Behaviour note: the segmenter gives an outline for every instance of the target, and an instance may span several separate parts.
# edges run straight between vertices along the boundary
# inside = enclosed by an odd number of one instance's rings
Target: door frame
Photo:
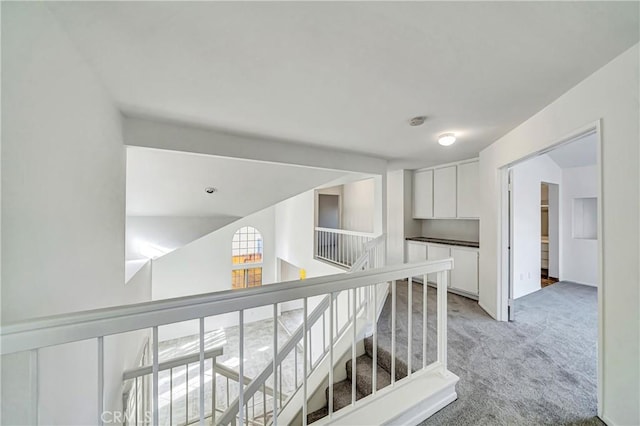
[[[597,220],[598,280],[596,284],[598,306],[597,310],[598,320],[597,384],[597,408],[598,416],[602,417],[603,391],[602,381],[603,377],[604,342],[603,311],[604,290],[603,285],[604,278],[603,223],[603,202],[604,198],[602,182],[603,177],[601,120],[597,120],[574,131],[541,150],[529,154],[498,168],[498,180],[500,185],[499,210],[499,252],[498,257],[499,279],[497,320],[508,321],[510,316],[509,301],[512,292],[514,279],[512,272],[513,250],[509,249],[512,236],[512,222],[510,218],[512,199],[509,192],[509,170],[517,164],[530,159],[547,153],[561,146],[572,142],[584,136],[591,134],[596,134],[597,154],[596,165],[597,179]]]

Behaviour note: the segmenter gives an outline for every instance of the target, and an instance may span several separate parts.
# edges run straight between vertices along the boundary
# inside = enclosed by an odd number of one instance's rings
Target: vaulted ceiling
[[[391,159],[408,160],[422,166],[474,156],[483,148],[512,129],[638,41],[638,2],[52,2],[46,3],[125,113],[176,119],[227,130],[256,134],[297,142],[360,152]],[[447,149],[436,144],[436,136],[443,132],[457,132],[460,141]],[[422,127],[408,127],[408,119],[419,114],[429,116]]]

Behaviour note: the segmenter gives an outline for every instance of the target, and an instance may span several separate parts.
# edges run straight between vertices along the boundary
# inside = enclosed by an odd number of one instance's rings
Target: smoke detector
[[[212,194],[216,192],[218,190],[214,187],[207,187],[206,186],[205,191],[208,194]]]
[[[409,122],[410,126],[418,126],[423,125],[427,117],[425,116],[418,116],[411,118]]]

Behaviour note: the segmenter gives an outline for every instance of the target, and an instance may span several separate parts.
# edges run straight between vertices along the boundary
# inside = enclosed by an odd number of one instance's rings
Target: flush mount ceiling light
[[[418,126],[423,125],[427,117],[425,116],[417,116],[415,117],[411,118],[409,122],[410,126]]]
[[[449,146],[453,144],[456,140],[455,134],[451,133],[445,133],[440,135],[438,139],[438,143],[443,146]]]
[[[216,192],[218,190],[214,187],[208,187],[204,189],[207,194],[212,194]]]

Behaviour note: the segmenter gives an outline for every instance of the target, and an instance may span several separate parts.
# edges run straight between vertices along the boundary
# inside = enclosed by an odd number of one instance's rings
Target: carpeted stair
[[[355,380],[356,382],[356,401],[371,394],[373,385],[372,381],[373,355],[373,341],[370,336],[364,340],[366,353],[356,358]],[[353,364],[350,358],[345,365],[347,375],[347,379],[333,385],[333,406],[335,412],[347,406],[351,405],[352,397]],[[390,352],[383,348],[378,347],[377,354],[378,361],[377,370],[377,389],[379,390],[391,384],[391,357]],[[318,410],[308,414],[306,423],[310,424],[328,415],[328,405]],[[407,368],[406,363],[400,359],[396,359],[396,381],[406,376]],[[327,387],[325,391],[326,399],[329,400],[329,388]]]

